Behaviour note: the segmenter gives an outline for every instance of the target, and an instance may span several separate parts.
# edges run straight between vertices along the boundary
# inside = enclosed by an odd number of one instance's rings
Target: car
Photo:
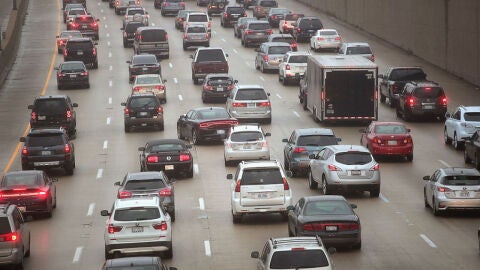
[[[342,39],[341,37],[335,29],[319,29],[310,39],[310,47],[313,51],[317,51],[317,52],[323,49],[332,49],[336,52],[338,52],[339,51],[342,44]]]
[[[198,12],[191,12],[187,14],[185,20],[183,24],[184,28],[184,32],[187,26],[191,24],[202,24],[207,27],[209,33],[210,31],[211,33],[211,19],[207,13],[205,12],[200,12],[196,11]]]
[[[168,33],[164,28],[156,26],[145,26],[137,28],[134,36],[133,47],[134,54],[153,54],[158,58],[169,59],[169,48]]]
[[[50,218],[57,203],[55,181],[56,183],[58,179],[49,177],[44,171],[38,170],[26,170],[22,171],[11,171],[4,173],[0,182],[0,204],[15,204],[24,216],[40,214]]]
[[[189,139],[194,145],[199,144],[204,141],[220,141],[226,138],[227,133],[230,129],[230,127],[238,124],[238,120],[234,118],[222,107],[201,107],[189,110],[186,114],[182,114],[177,121],[177,134],[179,139]]]
[[[62,54],[64,50],[65,46],[67,42],[70,38],[79,38],[83,37],[82,33],[80,31],[76,30],[72,30],[70,31],[63,31],[59,34],[61,35],[56,36],[57,52],[60,54]]]
[[[228,55],[223,48],[219,47],[211,47],[207,48],[203,47],[198,47],[194,54],[189,57],[192,59],[191,66],[191,72],[192,80],[194,84],[198,84],[206,78],[207,74],[224,74],[229,72],[229,64],[227,59]]]
[[[210,1],[211,0],[196,0],[196,5],[199,6],[207,6]]]
[[[359,130],[361,134],[360,143],[370,151],[375,158],[381,156],[398,156],[403,158],[410,162],[413,160],[413,150],[414,146],[412,137],[410,133],[410,129],[400,122],[392,122],[388,121],[386,122],[374,121],[365,129]]]
[[[371,197],[379,197],[380,191],[380,167],[373,157],[368,149],[359,145],[331,145],[325,147],[316,154],[309,155],[310,161],[308,172],[308,184],[310,189],[316,189],[320,182],[323,195],[328,195],[338,190],[369,191]]]
[[[134,82],[136,75],[147,74],[157,74],[161,75],[161,65],[156,56],[152,54],[136,54],[132,56],[131,60],[127,60],[126,63],[130,65],[128,66],[129,74],[129,82]]]
[[[128,97],[126,102],[122,102],[121,105],[124,106],[124,130],[127,134],[133,128],[152,127],[163,132],[164,128],[164,113],[163,108],[160,100],[155,94],[151,93],[139,94],[133,93]]]
[[[29,226],[25,222],[21,212],[15,204],[0,204],[0,229],[2,241],[0,243],[0,252],[5,255],[0,257],[0,266],[11,266],[15,269],[23,269],[24,262],[24,258],[30,257],[31,238]]]
[[[151,196],[149,197],[136,197],[121,199],[116,199],[111,211],[105,210],[101,210],[101,216],[109,217],[106,223],[104,232],[105,250],[105,259],[111,259],[118,254],[123,255],[138,255],[146,253],[152,253],[169,258],[173,258],[172,230],[171,218],[160,204],[159,196]]]
[[[225,11],[225,7],[229,4],[229,1],[225,0],[210,0],[207,6],[207,12],[209,16],[212,16],[214,14],[220,14],[224,12]]]
[[[253,8],[253,17],[255,17],[258,19],[267,17],[271,8],[275,8],[278,7],[278,2],[275,0],[257,0],[256,3],[256,4]]]
[[[67,176],[68,175],[73,175],[75,167],[75,148],[73,142],[71,142],[65,130],[61,128],[47,128],[43,129],[30,129],[30,130],[25,137],[20,137],[20,142],[24,142],[21,151],[21,160],[22,170],[46,169],[55,168],[63,168]]]
[[[202,24],[193,24],[193,23],[184,28],[183,42],[183,49],[186,50],[191,46],[199,46],[210,47],[210,33],[208,32],[208,28]]]
[[[261,254],[257,251],[251,252],[251,257],[257,260],[258,269],[270,270],[273,269],[319,269],[330,270],[334,269],[332,260],[328,255],[334,253],[335,249],[331,247],[327,249],[319,236],[312,237],[291,237],[269,238],[265,244]]]
[[[295,205],[289,206],[288,219],[288,232],[289,236],[319,236],[325,245],[337,247],[350,247],[354,249],[361,249],[362,242],[361,237],[361,228],[360,219],[354,211],[358,205],[350,204],[343,196],[335,195],[323,195],[321,196],[309,196],[301,197]]]
[[[285,42],[265,42],[260,45],[260,47],[255,49],[257,53],[255,59],[255,67],[263,73],[270,71],[278,72],[279,66],[283,58],[286,53],[292,51],[290,44]]]
[[[78,15],[77,17],[76,15],[68,25],[67,30],[77,30],[81,32],[84,37],[91,37],[92,39],[99,40],[99,28],[98,21],[100,20],[95,18],[91,15]]]
[[[121,28],[122,32],[123,46],[125,48],[134,46],[133,45],[136,30],[144,25],[142,22],[132,21],[131,22],[127,22],[124,27]]]
[[[292,191],[286,177],[291,175],[286,173],[278,161],[274,160],[263,160],[261,161],[243,161],[238,164],[234,179],[232,174],[227,174],[227,179],[232,180],[231,187],[231,206],[232,220],[234,224],[242,222],[243,216],[250,214],[266,214],[277,213],[281,214],[283,220],[287,221],[288,215],[287,207],[291,204],[292,196]]]
[[[259,0],[243,0],[243,5],[245,9],[249,9],[247,8],[252,7],[256,6],[256,2]]]
[[[293,175],[300,175],[307,174],[310,162],[309,156],[318,152],[323,149],[327,145],[337,145],[341,140],[341,138],[336,137],[332,129],[326,128],[302,128],[298,129],[294,129],[288,139],[287,138],[281,139],[285,144],[283,151],[284,153],[284,169],[291,171]]]
[[[291,51],[293,52],[287,52],[284,56],[282,60],[279,65],[279,75],[278,80],[284,85],[286,85],[292,81],[298,83],[305,75],[307,68],[307,61],[310,54],[306,52],[297,52]]]
[[[292,49],[292,51],[298,51],[298,45],[296,41],[291,34],[272,34],[270,35],[269,36],[267,42],[284,42],[289,43]]]
[[[162,171],[169,175],[177,175],[182,174],[188,178],[192,178],[194,173],[193,166],[193,157],[189,150],[192,146],[179,139],[158,139],[149,141],[142,147],[137,148],[140,152],[139,158],[141,171]]]
[[[179,30],[183,31],[184,27],[183,25],[186,18],[186,15],[191,12],[195,12],[191,10],[180,10],[176,16],[175,19],[175,28]]]
[[[104,265],[102,266],[102,270],[120,270],[118,269],[127,270],[147,269],[158,270],[177,270],[177,267],[167,267],[162,261],[160,257],[156,256],[150,256],[152,257],[144,256],[138,256],[136,257],[131,257],[110,259],[105,261]]]
[[[476,130],[480,128],[480,106],[467,106],[461,105],[451,113],[446,112],[446,119],[444,125],[444,140],[445,144],[453,144],[453,147],[458,150],[462,149],[464,142],[464,137],[470,137],[474,134]]]
[[[74,8],[68,8],[70,9],[66,12],[65,21],[67,28],[67,30],[72,30],[71,28],[75,25],[72,23],[74,18],[77,16],[85,15],[89,15],[86,9],[82,7]]]
[[[54,67],[57,72],[56,76],[57,78],[57,87],[59,90],[64,89],[68,86],[82,86],[85,88],[90,88],[89,77],[89,73],[86,67],[82,61],[68,61],[60,64],[59,67]]]
[[[63,23],[66,23],[67,21],[67,15],[70,9],[77,8],[86,8],[80,3],[68,3],[63,10]]]
[[[476,211],[480,210],[480,173],[477,169],[456,167],[439,168],[430,176],[424,176],[424,201],[425,207],[430,208],[435,216],[443,215],[445,213],[450,210],[472,210]]]
[[[339,55],[360,55],[365,57],[373,62],[375,61],[375,56],[369,44],[365,42],[343,42],[338,52]]]
[[[241,38],[242,33],[242,29],[246,26],[248,21],[256,21],[257,19],[253,17],[240,17],[237,22],[233,25],[234,29],[234,36],[238,38]]]
[[[126,174],[122,181],[115,182],[114,185],[119,187],[117,193],[117,199],[134,198],[139,198],[151,196],[155,196],[159,197],[159,203],[169,214],[172,222],[175,222],[175,214],[174,185],[175,179],[169,179],[167,175],[162,171],[146,171],[142,172],[131,172]]]
[[[63,51],[64,61],[82,61],[88,68],[98,69],[98,58],[96,44],[91,38],[83,37],[81,38],[72,38],[68,39]]]
[[[239,85],[237,84],[228,97],[226,103],[226,108],[229,114],[239,120],[256,121],[264,122],[270,125],[272,118],[272,110],[270,100],[270,93],[267,93],[263,86],[257,85]]]
[[[141,22],[143,26],[148,26],[149,24],[149,16],[147,11],[143,7],[139,6],[131,6],[126,9],[126,10],[123,21],[123,26],[125,27],[126,23],[134,21]]]
[[[430,81],[413,81],[405,84],[404,88],[400,94],[396,108],[396,114],[398,118],[402,118],[406,121],[414,120],[414,118],[427,117],[444,121],[447,110],[448,100],[443,88],[438,83]]]
[[[249,160],[270,160],[270,149],[266,137],[272,135],[268,132],[264,132],[262,128],[259,124],[256,123],[252,124],[243,124],[231,127],[227,137],[224,142],[224,158],[225,166],[228,166],[236,161]]]
[[[279,33],[284,34],[293,34],[293,31],[295,27],[296,23],[298,19],[305,16],[304,14],[296,13],[291,13],[285,15],[284,19],[279,21]]]
[[[114,6],[115,14],[118,15],[125,14],[126,10],[131,6],[141,6],[141,0],[115,0],[113,4],[114,4]]]
[[[232,76],[225,73],[215,73],[211,74],[207,74],[204,80],[202,88],[202,93],[201,95],[203,104],[212,100],[219,100],[225,102],[230,93],[234,87],[234,86],[238,81],[234,80]]]
[[[291,12],[289,9],[285,8],[270,8],[270,9],[267,16],[266,16],[268,21],[272,27],[279,27],[279,24],[280,20],[284,19],[286,14],[292,13]]]
[[[221,16],[221,26],[226,27],[232,26],[237,23],[240,18],[243,17],[247,17],[247,14],[245,9],[241,6],[227,6]]]
[[[143,74],[141,75],[137,75],[135,78],[132,89],[132,93],[147,93],[149,92],[154,94],[160,99],[161,103],[166,103],[167,99],[167,93],[166,84],[164,84],[168,81],[163,79],[159,74]]]
[[[318,17],[312,16],[304,16],[302,17],[298,17],[297,21],[293,24],[295,25],[293,29],[292,30],[292,34],[298,42],[304,42],[309,41],[312,36],[317,32],[317,30],[323,29],[323,25],[321,21]]]
[[[160,6],[161,10],[161,16],[165,16],[169,14],[177,15],[180,10],[184,10],[185,8],[185,1],[183,0],[162,0],[162,2]],[[155,0],[154,3],[155,8],[158,8],[158,0]]]
[[[396,107],[398,100],[399,93],[402,91],[406,83],[412,81],[426,81],[427,75],[424,70],[420,67],[416,66],[393,66],[385,69],[385,70],[382,74],[378,74],[378,82],[380,98],[380,103],[385,103],[387,98],[390,107]]]
[[[250,46],[257,46],[262,43],[267,42],[269,35],[273,33],[273,31],[270,25],[267,21],[262,21],[257,20],[257,21],[247,21],[245,27],[241,29],[241,44],[246,48]]]
[[[473,163],[476,169],[480,169],[480,130],[476,130],[472,136],[468,138],[468,137],[463,138],[464,142],[464,160],[466,164]]]
[[[63,128],[67,131],[69,136],[75,136],[76,132],[76,113],[74,108],[78,107],[78,104],[72,102],[69,96],[65,95],[47,95],[45,96],[40,96],[35,98],[33,104],[26,107],[31,110],[30,117],[30,127],[34,129],[55,127],[56,128]]]

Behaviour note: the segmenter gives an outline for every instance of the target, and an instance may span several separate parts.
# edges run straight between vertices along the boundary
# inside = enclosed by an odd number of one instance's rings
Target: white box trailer
[[[352,55],[341,56],[337,55],[310,55],[308,59],[307,70],[305,77],[308,92],[307,105],[308,110],[312,113],[315,121],[320,122],[332,122],[353,121],[370,122],[378,119],[378,94],[377,83],[378,65],[362,56]]]

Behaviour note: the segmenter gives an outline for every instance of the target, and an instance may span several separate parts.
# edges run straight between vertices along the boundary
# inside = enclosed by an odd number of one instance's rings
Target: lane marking
[[[221,41],[225,42],[227,41],[223,38],[221,38]]]
[[[106,33],[106,37],[109,37],[111,35],[108,33]]]
[[[178,95],[179,100],[182,101],[183,101],[183,99],[182,95]]]
[[[177,84],[178,82],[177,78],[173,78],[174,83]]]
[[[446,167],[451,167],[448,163],[442,160],[438,160],[440,163]]]
[[[109,87],[112,87],[113,85],[113,81],[111,80],[109,80]]]
[[[87,215],[86,213],[87,216],[92,216],[95,208],[95,203],[91,203],[90,202],[89,207],[87,211]]]
[[[113,101],[112,97],[109,97],[108,99],[108,103],[111,104],[112,104],[112,99]]]
[[[103,144],[103,149],[107,149],[108,147],[108,140],[105,140]]]
[[[104,26],[106,30],[108,27],[108,25],[106,24]]]
[[[109,47],[111,46],[111,42],[109,40],[107,43],[108,48]]]
[[[261,76],[259,76],[259,79],[263,81],[265,81],[265,79]]]
[[[155,23],[151,23],[152,26],[155,26]]]
[[[194,172],[196,174],[200,173],[199,172],[199,167],[197,163],[196,162],[193,166]]]
[[[238,51],[235,49],[233,49],[233,52],[237,54],[238,54]]]
[[[112,57],[112,53],[110,51],[108,54],[109,59],[110,58]]]
[[[278,94],[276,94],[277,97],[281,99],[282,97]]]
[[[205,210],[205,202],[203,198],[199,198],[198,201],[199,199],[199,206],[200,210]]]
[[[98,179],[102,178],[103,173],[103,169],[101,168],[99,168],[97,172],[96,179]]]
[[[211,255],[210,243],[209,240],[205,240],[204,242],[205,250],[205,255],[210,257]]]
[[[420,236],[429,246],[433,248],[437,248],[437,245],[424,234],[420,234]]]
[[[169,67],[172,68],[173,68],[173,65],[170,61],[169,63]]]
[[[381,192],[379,195],[380,199],[382,199],[385,203],[389,203],[389,201]]]
[[[72,263],[76,263],[79,262],[83,248],[84,247],[79,246],[81,247],[78,247],[76,248]]]
[[[111,121],[111,117],[107,117],[106,122],[107,125],[110,125]]]
[[[300,118],[300,115],[297,113],[299,112],[293,111],[293,113],[296,117]]]
[[[113,70],[113,66],[111,64],[109,67],[110,72],[111,71]]]
[[[102,19],[105,21],[106,19],[106,17],[104,15]]]

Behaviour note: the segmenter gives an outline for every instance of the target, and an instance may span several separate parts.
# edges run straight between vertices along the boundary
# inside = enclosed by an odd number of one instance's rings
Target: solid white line
[[[233,49],[233,52],[237,54],[238,54],[238,51],[235,49]]]
[[[199,198],[198,201],[199,199],[199,206],[200,210],[205,210],[205,202],[203,198]]]
[[[442,160],[438,160],[440,163],[446,167],[451,167],[448,163]]]
[[[111,35],[108,33],[106,33],[106,37],[109,37]]]
[[[109,68],[110,72],[111,71],[113,70],[113,66],[110,65]]]
[[[224,42],[225,42],[227,41],[223,38],[220,39]]]
[[[111,104],[112,104],[112,97],[109,97],[108,99],[108,103]]]
[[[108,147],[108,140],[105,140],[103,144],[103,149],[107,149]]]
[[[112,87],[113,85],[113,81],[111,80],[109,80],[109,87]]]
[[[199,172],[199,167],[197,163],[196,162],[193,166],[194,172],[196,174],[200,173]]]
[[[110,51],[108,54],[109,59],[110,58],[112,57],[112,53]]]
[[[99,168],[101,169],[98,169],[96,177],[96,179],[98,179],[102,178],[103,173],[103,169]]]
[[[84,247],[79,246],[81,247],[78,247],[76,248],[72,263],[76,263],[79,262],[80,258],[83,248]]]
[[[300,115],[297,113],[299,112],[293,111],[293,114],[299,118],[300,118]]]
[[[380,200],[381,198],[384,202],[389,203],[389,201],[381,192],[379,196],[380,198]]]
[[[276,94],[277,97],[281,99],[282,97],[278,94]]]
[[[89,206],[87,213],[87,216],[92,216],[93,214],[93,212],[95,208],[95,203],[90,203]]]
[[[111,121],[111,117],[107,117],[106,124],[109,125],[110,125]]]
[[[204,241],[205,251],[205,255],[207,256],[211,256],[210,242],[207,240]]]
[[[429,246],[433,248],[437,248],[437,245],[425,235],[424,234],[420,234],[420,236]]]
[[[171,68],[173,68],[173,65],[170,61],[169,66]]]
[[[182,95],[178,95],[179,100],[182,101],[183,99]]]
[[[265,79],[261,76],[259,76],[260,80],[265,81]]]
[[[173,78],[174,83],[177,84],[178,82],[177,78]]]

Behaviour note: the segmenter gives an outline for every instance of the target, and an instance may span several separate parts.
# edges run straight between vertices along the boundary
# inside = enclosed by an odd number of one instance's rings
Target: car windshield
[[[226,59],[222,49],[206,49],[204,50],[200,50],[197,54],[197,62],[226,62]]]
[[[280,171],[276,166],[272,168],[261,168],[247,169],[243,170],[243,174],[241,180],[241,185],[262,185],[279,184],[283,184],[283,178]]]
[[[299,55],[297,56],[292,56],[290,57],[288,62],[291,63],[307,63],[308,57],[309,56],[303,55]]]
[[[136,84],[160,84],[162,83],[159,76],[155,76],[141,77],[137,76],[136,79]]]
[[[158,105],[155,98],[151,96],[149,97],[140,97],[132,98],[129,105],[132,108],[140,108],[153,107]]]
[[[442,181],[443,185],[463,186],[480,186],[480,176],[474,175],[456,175],[452,176],[445,176]]]
[[[467,112],[469,113],[464,113],[464,117],[465,121],[467,121],[480,122],[480,112]]]
[[[64,143],[62,136],[53,134],[34,134],[36,135],[31,134],[28,138],[28,146],[31,147],[41,147],[39,146],[45,147],[49,147],[54,146],[63,145]]]
[[[312,201],[307,203],[304,210],[303,215],[307,216],[328,215],[352,215],[353,212],[350,206],[344,201],[332,201],[321,200],[317,201]]]
[[[64,62],[61,67],[61,70],[65,72],[73,72],[84,71],[85,69],[85,67],[83,63],[74,63]]]
[[[68,108],[66,103],[65,100],[61,99],[41,99],[36,101],[34,107],[34,111],[39,115],[43,115],[48,114],[46,115],[59,114],[64,114]]]
[[[231,79],[227,77],[214,77],[216,78],[211,78],[207,81],[207,85],[214,86],[229,84],[231,84],[233,83],[232,79]]]
[[[407,133],[407,129],[402,125],[376,125],[375,128],[375,133],[378,134],[403,134]]]
[[[301,136],[298,138],[297,145],[300,146],[320,146],[333,145],[337,145],[338,143],[336,137],[333,135],[307,135],[305,136]]]
[[[329,266],[328,260],[325,254],[322,250],[318,249],[305,249],[300,248],[293,250],[277,251],[273,253],[270,263],[270,269],[303,269],[324,267]]]
[[[264,100],[268,99],[266,92],[265,93],[264,89],[241,89],[240,91],[239,89],[235,97],[235,100],[241,100],[239,101],[246,100]]]
[[[15,186],[19,185],[34,186],[41,184],[37,180],[37,175],[35,174],[23,174],[19,175],[8,175],[4,176],[3,181],[2,179],[1,186],[4,187]]]
[[[206,27],[202,26],[195,26],[191,27],[188,27],[187,29],[187,33],[206,33],[207,31]]]
[[[242,7],[230,7],[227,9],[228,13],[235,14],[240,14],[244,12],[244,8]]]
[[[372,158],[370,153],[364,152],[359,152],[349,151],[351,152],[347,152],[337,153],[335,156],[335,160],[339,163],[345,164],[346,165],[363,165],[368,163],[372,161]]]
[[[272,46],[268,48],[268,54],[284,54],[292,50],[290,46]]]
[[[135,65],[152,64],[156,64],[157,62],[157,60],[155,56],[153,55],[146,56],[142,55],[137,55],[139,56],[134,57],[132,61],[132,64]]]
[[[420,69],[413,69],[409,68],[411,69],[395,69],[391,71],[390,75],[390,79],[395,81],[402,80],[422,80],[426,79],[426,74]]]
[[[183,145],[176,143],[168,143],[164,144],[151,145],[148,152],[164,152],[177,151],[181,151],[185,150],[185,147]]]
[[[9,221],[7,217],[0,217],[0,235],[6,234],[11,232],[11,229]]]
[[[127,190],[144,190],[159,189],[167,187],[162,179],[146,179],[144,180],[133,180],[127,181],[124,188]]]
[[[253,131],[246,131],[242,132],[235,132],[231,134],[230,139],[233,142],[239,142],[254,141],[258,141],[263,139],[263,136],[261,132]]]
[[[222,109],[216,109],[214,110],[207,110],[199,111],[197,114],[197,119],[201,120],[220,119],[230,118],[230,116],[226,110]]]
[[[167,35],[165,31],[163,30],[151,29],[153,30],[143,30],[141,33],[141,41],[144,42],[162,42],[167,41]]]
[[[415,89],[415,96],[419,98],[437,98],[443,96],[443,89],[439,87],[423,87]]]
[[[267,23],[251,23],[248,28],[252,30],[264,30],[271,29],[271,26]]]
[[[119,209],[115,210],[114,216],[114,220],[117,221],[133,221],[146,220],[157,219],[161,217],[158,207],[134,207],[136,208]]]
[[[190,14],[188,17],[188,21],[191,22],[208,22],[208,20],[207,15],[203,14]]]
[[[355,46],[353,47],[348,47],[346,51],[346,54],[349,55],[366,54],[372,54],[370,47],[366,46]]]
[[[322,36],[334,36],[338,35],[336,31],[329,30],[325,30],[323,31],[319,31],[319,34]]]
[[[60,34],[60,38],[70,38],[83,37],[82,33],[78,31],[74,31],[70,32],[63,32]]]
[[[145,13],[146,12],[142,9],[129,9],[128,11],[128,15],[142,14],[143,16]]]
[[[160,270],[154,265],[143,265],[139,266],[111,266],[106,268],[106,270]]]

